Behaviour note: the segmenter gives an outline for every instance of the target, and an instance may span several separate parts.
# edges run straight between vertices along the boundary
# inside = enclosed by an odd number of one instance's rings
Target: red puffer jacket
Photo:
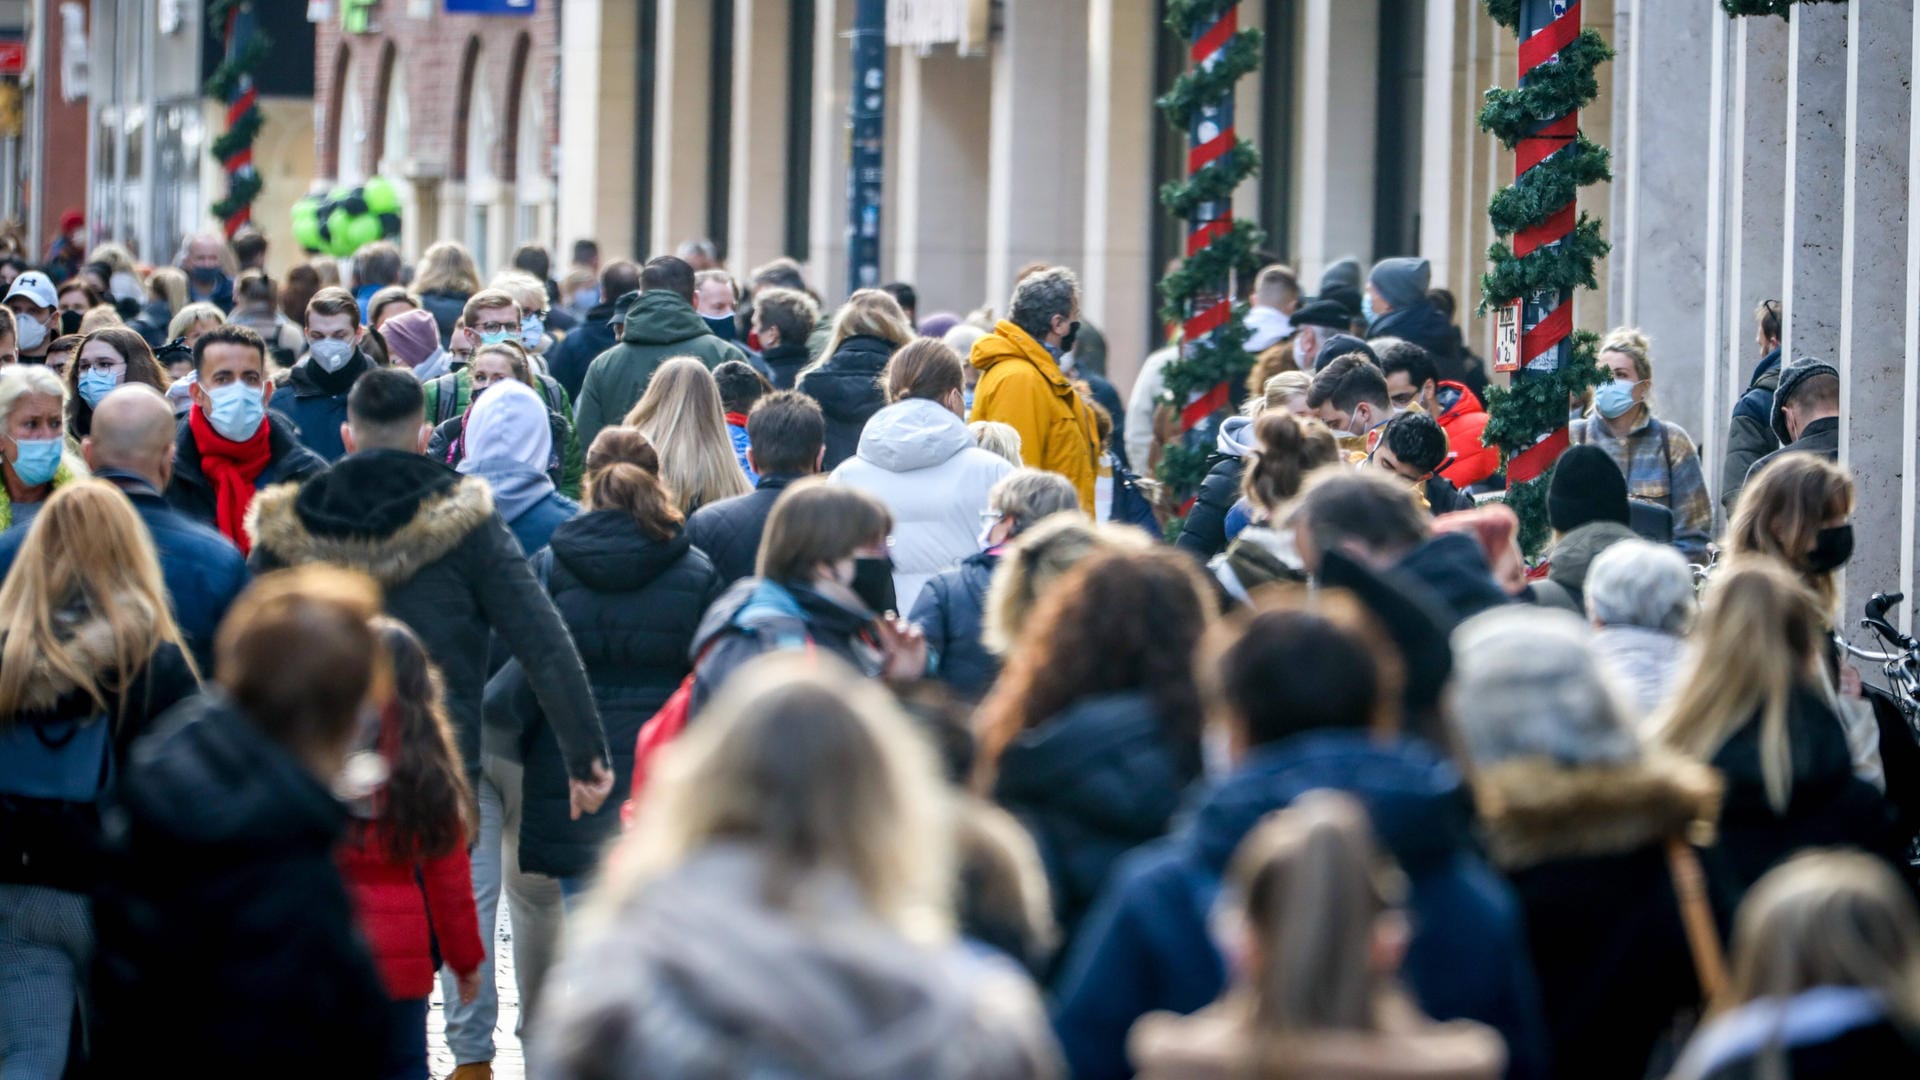
[[[1437,419],[1449,441],[1449,461],[1437,473],[1462,490],[1487,479],[1500,469],[1499,448],[1484,445],[1482,436],[1489,417],[1479,398],[1465,385],[1453,382],[1439,382],[1436,396],[1442,411]]]
[[[336,856],[359,922],[390,997],[397,1001],[424,998],[431,994],[435,976],[433,943],[436,938],[442,958],[460,975],[475,971],[485,960],[484,944],[479,930],[467,850],[460,845],[438,858],[420,861],[396,861],[388,856],[384,825],[365,831],[362,843],[344,842]]]

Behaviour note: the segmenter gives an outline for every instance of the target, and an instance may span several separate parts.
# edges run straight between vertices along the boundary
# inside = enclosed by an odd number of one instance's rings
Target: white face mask
[[[47,328],[35,316],[22,314],[16,317],[15,323],[18,349],[24,353],[29,353],[41,347],[47,340]]]

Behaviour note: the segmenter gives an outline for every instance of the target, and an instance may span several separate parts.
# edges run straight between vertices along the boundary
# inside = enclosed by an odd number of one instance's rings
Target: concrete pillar
[[[1781,247],[1785,214],[1787,37],[1785,25],[1772,18],[1741,18],[1732,20],[1731,75],[1727,90],[1731,111],[1728,121],[1725,306],[1728,407],[1743,393],[1760,358],[1755,339],[1754,309],[1764,300],[1785,300]],[[1726,430],[1722,426],[1719,439],[1709,445],[1708,457],[1717,472]],[[1723,426],[1731,421],[1728,410],[1718,418]]]
[[[987,58],[960,56],[953,46],[943,45],[922,56],[903,48],[890,55],[890,106],[898,115],[897,168],[888,176],[888,189],[897,209],[882,226],[892,241],[883,257],[891,275],[915,285],[921,319],[938,310],[963,314],[985,303],[986,239],[982,226],[987,214],[989,119],[985,104],[990,92],[991,72]]]
[[[1902,521],[1911,493],[1913,442],[1906,436],[1914,389],[1908,378],[1908,309],[1909,159],[1911,145],[1914,0],[1878,0],[1847,5],[1843,233],[1840,280],[1838,367],[1841,373],[1842,460],[1854,473],[1857,494],[1856,555],[1846,577],[1846,626],[1873,592],[1894,589],[1911,571],[1910,549],[1902,545]]]
[[[1614,94],[1621,84],[1620,71],[1602,71],[1598,79],[1599,92],[1594,101],[1581,110],[1581,129],[1590,139],[1601,146],[1612,146],[1619,140],[1614,121]],[[1609,299],[1611,288],[1610,259],[1602,259],[1596,267],[1597,290],[1575,292],[1575,328],[1603,334],[1608,327]],[[1582,0],[1582,25],[1612,42],[1617,32],[1615,0]],[[1577,201],[1577,208],[1602,219],[1609,213],[1613,196],[1611,183],[1604,182],[1581,189]],[[1502,34],[1507,51],[1502,59],[1503,69],[1518,73],[1517,40],[1510,34]],[[1513,173],[1513,162],[1510,154],[1504,163],[1509,179]]]
[[[652,177],[653,181],[650,236],[655,251],[647,254],[671,253],[681,242],[706,237],[709,154],[709,132],[712,8],[705,0],[658,0]]]
[[[789,109],[806,108],[806,103],[788,101],[790,0],[734,0],[734,20],[729,227],[729,265],[740,275],[784,253],[787,204],[787,150]]]
[[[1704,61],[1710,54],[1719,7],[1685,0],[1632,0],[1616,13],[1616,32],[1631,43],[1619,49],[1614,98],[1614,219],[1610,222],[1613,293],[1606,322],[1643,328],[1652,343],[1661,416],[1701,440],[1718,443],[1704,408],[1705,370],[1712,362],[1699,352],[1700,308],[1706,276],[1708,208],[1718,197],[1701,182],[1709,171],[1711,114],[1703,106],[1711,97],[1712,65]]]
[[[623,253],[634,234],[636,185],[632,146],[637,73],[634,52],[638,37],[638,5],[625,0],[562,0],[561,14],[558,199],[559,243],[568,251],[574,239],[597,238],[607,259]]]
[[[1298,242],[1301,280],[1315,283],[1327,265],[1347,255],[1371,261],[1373,239],[1380,0],[1306,0],[1302,6],[1296,166],[1300,195]]]
[[[1003,8],[1004,29],[992,44],[992,71],[986,291],[997,310],[1004,310],[1016,269],[1034,260],[1076,266],[1083,264],[1086,124],[1089,13],[1088,0],[1049,0],[1045,3],[1016,3]]]
[[[1847,41],[1849,6],[1810,4],[1796,7],[1788,29],[1787,148],[1784,184],[1785,214],[1782,262],[1788,292],[1783,343],[1785,357],[1835,357],[1840,342],[1840,275],[1843,240],[1843,199],[1835,197],[1843,188],[1846,153]]]
[[[1107,335],[1109,378],[1119,386],[1131,387],[1139,365],[1151,347],[1142,310],[1157,304],[1151,249],[1152,230],[1159,211],[1152,181],[1153,152],[1163,121],[1152,103],[1154,88],[1137,73],[1152,70],[1159,27],[1153,0],[1090,0],[1088,11],[1089,82],[1086,133],[1085,257],[1081,267],[1083,313]],[[1258,87],[1245,87],[1237,92],[1236,105],[1258,97]],[[1257,193],[1258,184],[1243,184],[1242,192]],[[1252,134],[1239,117],[1235,126]]]
[[[1920,226],[1920,189],[1910,182],[1920,171],[1920,137],[1915,137],[1910,130],[1907,170],[1908,181],[1903,339],[1904,409],[1902,420],[1903,476],[1920,475],[1920,405],[1915,396],[1915,388],[1920,386]],[[1916,499],[1912,491],[1903,492],[1900,516],[1900,548],[1902,555],[1900,589],[1910,597],[1915,597],[1916,567],[1920,567],[1920,537],[1916,537]],[[1912,19],[1910,49],[1913,62],[1909,80],[1910,94],[1908,105],[1910,117],[1920,118],[1920,18]],[[1909,600],[1900,610],[1900,626],[1910,633],[1915,623],[1913,612],[1916,601]]]
[[[1706,191],[1706,261],[1700,323],[1702,430],[1694,434],[1702,450],[1702,466],[1709,490],[1715,497],[1716,522],[1725,525],[1718,495],[1723,488],[1724,439],[1732,402],[1744,389],[1725,362],[1729,336],[1735,332],[1725,298],[1728,279],[1727,242],[1729,231],[1729,157],[1733,34],[1729,17],[1721,10],[1714,11],[1707,60],[1709,80],[1707,104],[1708,121]]]
[[[1465,34],[1476,10],[1467,5],[1433,2],[1426,4],[1421,152],[1426,164],[1421,175],[1419,254],[1430,261],[1433,287],[1453,287],[1461,278],[1455,270],[1455,200],[1464,197],[1463,151],[1473,122],[1463,104],[1467,57]]]
[[[851,64],[849,35],[853,24],[853,0],[815,0],[816,23],[813,74],[813,103],[809,280],[831,309],[846,297],[847,264],[846,235],[850,138],[849,115]]]
[[[1463,125],[1454,142],[1460,189],[1450,208],[1455,216],[1453,268],[1451,274],[1466,343],[1481,357],[1492,359],[1490,321],[1475,315],[1480,298],[1479,282],[1492,236],[1487,210],[1488,201],[1497,184],[1512,181],[1512,158],[1493,137],[1478,130],[1477,125]],[[1472,5],[1456,5],[1463,25],[1457,25],[1463,55],[1454,108],[1465,116],[1476,116],[1483,91],[1501,77],[1495,71],[1496,43],[1508,33]]]

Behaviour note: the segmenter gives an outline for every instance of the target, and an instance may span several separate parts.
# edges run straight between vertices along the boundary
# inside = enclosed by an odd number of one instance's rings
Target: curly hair
[[[381,748],[391,772],[380,796],[377,823],[386,826],[388,855],[395,860],[432,860],[466,843],[472,832],[471,795],[444,707],[443,679],[413,631],[398,621],[383,615],[372,621],[392,662],[393,692],[382,717]]]
[[[1215,607],[1206,582],[1192,558],[1168,547],[1104,550],[1091,554],[1044,593],[1025,625],[1005,673],[981,708],[983,746],[977,778],[985,791],[1002,752],[1024,731],[1037,728],[1084,698],[1133,691],[1145,693],[1152,701],[1164,732],[1188,766],[1198,769],[1203,706],[1195,668],[1195,650],[1210,626]]]

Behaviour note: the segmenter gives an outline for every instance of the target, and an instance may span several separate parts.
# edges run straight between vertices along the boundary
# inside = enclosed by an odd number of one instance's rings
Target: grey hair
[[[1079,283],[1073,272],[1065,267],[1051,267],[1028,275],[1019,281],[1009,303],[1008,319],[1038,341],[1043,340],[1050,331],[1052,320],[1056,317],[1070,320],[1076,308],[1079,294]]]
[[[1690,628],[1698,608],[1692,576],[1684,557],[1672,547],[1634,538],[1611,545],[1592,561],[1584,588],[1587,615],[1601,626],[1633,626],[1681,636]]]
[[[1542,758],[1563,766],[1617,766],[1638,760],[1640,751],[1619,692],[1590,649],[1591,632],[1584,622],[1568,611],[1506,605],[1465,621],[1451,637],[1455,663],[1454,723],[1462,745],[1475,765],[1485,767],[1511,759]]]
[[[1002,458],[1017,466],[1024,466],[1021,435],[1018,430],[1003,422],[975,420],[968,425],[978,447]]]
[[[1018,530],[1022,531],[1042,519],[1056,513],[1079,510],[1078,492],[1073,483],[1057,473],[1023,467],[1010,472],[993,485],[989,497],[989,505],[992,509],[1015,519]]]

